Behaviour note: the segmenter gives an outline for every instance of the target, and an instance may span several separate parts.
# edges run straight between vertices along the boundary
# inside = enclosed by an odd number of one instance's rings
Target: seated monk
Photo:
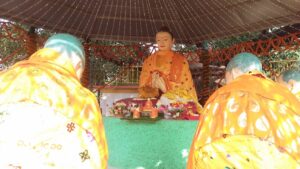
[[[279,76],[278,81],[281,85],[282,84],[288,88],[298,99],[300,102],[300,71],[298,70],[288,70],[284,72]]]
[[[39,50],[26,60],[18,62],[9,69],[0,73],[0,78],[1,82],[0,87],[0,131],[1,135],[0,140],[0,169],[12,169],[16,168],[25,169],[107,169],[108,153],[103,122],[102,121],[100,109],[95,95],[87,89],[81,85],[80,81],[85,63],[85,58],[84,49],[79,39],[69,34],[55,34],[46,41],[44,48]]]
[[[226,70],[226,85],[220,88],[211,95],[205,105],[202,112],[203,115],[199,122],[190,151],[187,169],[209,168],[211,169],[220,168],[224,169],[257,168],[271,169],[290,168],[297,168],[300,164],[300,114],[299,116],[300,105],[297,99],[288,89],[269,79],[262,73],[262,66],[259,60],[255,55],[248,53],[240,53],[233,58],[228,64]]]
[[[174,102],[186,102],[191,101],[195,103],[197,108],[197,111],[199,114],[202,108],[198,101],[197,95],[189,67],[188,62],[185,57],[178,53],[172,51],[172,47],[175,41],[172,34],[167,27],[162,27],[156,34],[156,40],[158,47],[158,51],[151,55],[144,61],[140,77],[139,86],[139,97],[144,98],[149,98],[153,97],[160,98],[159,102],[162,104],[167,105]],[[161,92],[163,94],[160,96]]]

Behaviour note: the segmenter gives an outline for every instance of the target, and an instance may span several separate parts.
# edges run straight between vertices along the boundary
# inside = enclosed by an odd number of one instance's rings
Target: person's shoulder
[[[261,93],[259,92],[262,91],[268,90],[272,88],[274,88],[278,86],[275,82],[270,79],[246,74],[244,75],[242,75],[234,80],[228,84],[227,84],[219,89],[219,92],[224,92],[240,90],[255,92]],[[258,86],[260,87],[257,87]]]
[[[153,54],[151,54],[145,57],[144,63],[145,62],[147,62],[153,58],[157,56],[156,55],[154,52]]]
[[[240,93],[240,92],[252,94],[260,96],[265,98],[268,99],[280,102],[282,102],[287,99],[285,98],[290,98],[292,97],[290,92],[284,87],[268,78],[263,78],[250,75],[242,75],[242,76],[238,78],[226,85],[218,89],[209,97],[208,102],[213,102],[217,97],[222,96],[229,94],[231,95],[235,93]]]
[[[174,56],[178,58],[180,58],[186,60],[186,57],[181,53],[173,51],[174,52]]]
[[[87,101],[88,102],[86,103],[91,102],[89,103],[94,102],[92,103],[97,102],[96,95],[88,89],[86,87],[82,86],[80,86],[79,91],[80,94],[83,100]]]
[[[230,89],[231,85],[232,84],[227,84],[229,85],[223,86],[222,87],[217,89],[211,94],[206,102],[207,103],[213,102],[217,97],[225,93],[231,92],[227,89]]]
[[[251,88],[254,86],[258,85],[265,80],[261,79],[262,81],[261,81],[250,75],[243,75],[241,76],[229,83],[219,88],[210,96],[208,100],[210,101],[213,100],[220,95],[222,95],[226,93],[229,93],[237,91],[247,91],[254,92]],[[256,85],[253,85],[254,84]]]
[[[187,58],[185,56],[178,52],[174,52],[175,59],[182,62],[184,64],[189,65]]]

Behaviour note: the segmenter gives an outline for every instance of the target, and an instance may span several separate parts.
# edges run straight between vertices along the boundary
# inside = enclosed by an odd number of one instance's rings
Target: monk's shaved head
[[[79,79],[81,78],[85,67],[85,53],[84,48],[80,40],[76,37],[70,34],[64,33],[57,33],[59,34],[52,35],[45,43],[44,48],[47,48],[52,49],[59,53],[61,58],[66,58],[70,60]]]
[[[246,73],[253,70],[262,71],[262,65],[260,61],[257,56],[254,55],[250,53],[244,52],[239,54],[238,54],[233,57],[228,64],[226,68],[226,71],[231,71],[231,70],[236,68],[240,70],[241,72]]]
[[[64,33],[57,33],[59,34],[52,35],[45,43],[44,48],[51,48],[55,50],[60,53],[62,52],[66,52],[69,54],[72,52],[75,52],[77,57],[83,62],[83,67],[85,64],[85,55],[84,48],[82,44],[78,38],[70,34]],[[75,59],[71,57],[73,55],[69,55],[70,59]]]
[[[288,71],[284,71],[281,75],[283,81],[288,82],[290,81],[288,80],[294,80],[298,82],[300,82],[300,71],[298,70],[286,70]]]
[[[232,81],[238,77],[249,72],[250,71],[255,71],[262,72],[262,65],[258,57],[250,53],[243,52],[234,56],[227,65],[226,70],[225,76],[226,84],[230,83]]]

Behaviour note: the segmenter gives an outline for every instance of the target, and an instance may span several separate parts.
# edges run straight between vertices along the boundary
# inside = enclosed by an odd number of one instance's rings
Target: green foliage
[[[237,36],[233,36],[221,39],[220,39],[209,41],[208,42],[211,46],[214,49],[218,49],[227,48],[239,43],[250,41],[254,41],[258,40],[260,33],[261,32],[247,32],[247,33]]]
[[[270,56],[266,56],[260,57],[261,60],[265,67],[265,72],[268,77],[275,78],[275,76],[279,76],[281,72],[282,72],[289,69],[300,69],[300,53],[299,49],[295,50],[286,50],[282,52],[275,52],[271,55]]]
[[[284,46],[282,52],[279,52],[275,51],[269,56],[260,56],[259,58],[262,62],[263,63],[265,72],[267,76],[274,79],[276,75],[277,76],[283,71],[287,69],[295,68],[296,69],[300,69],[300,53],[299,49],[293,50],[284,50]],[[214,49],[218,49],[227,48],[239,43],[250,41],[256,41],[262,36],[260,32],[254,32],[252,33],[246,33],[239,36],[225,38],[223,39],[210,41],[208,42]],[[277,30],[278,28],[270,29],[271,33],[272,31],[273,30]],[[274,36],[270,36],[271,39]]]
[[[10,24],[4,24],[8,26],[4,28],[3,23],[1,23],[0,26],[0,37],[1,35],[0,42],[0,56],[1,60],[3,60],[14,53],[17,52],[12,58],[6,61],[2,64],[2,67],[8,67],[15,63],[16,62],[23,59],[26,55],[25,41],[21,37],[21,33],[16,31],[15,31],[14,27]]]
[[[197,46],[194,44],[176,44],[174,45],[174,49],[175,51],[188,52],[192,52],[197,50]]]
[[[90,76],[90,83],[93,85],[104,85],[109,82],[113,80],[119,72],[119,71],[121,67],[115,63],[102,58],[95,57],[91,57],[90,60],[90,71],[91,69]]]

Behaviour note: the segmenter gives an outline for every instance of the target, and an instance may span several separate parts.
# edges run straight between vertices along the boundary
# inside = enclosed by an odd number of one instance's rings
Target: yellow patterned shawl
[[[107,167],[108,152],[103,123],[98,103],[94,94],[82,86],[77,78],[74,70],[70,62],[70,60],[59,57],[58,53],[51,49],[41,49],[35,53],[27,60],[19,62],[7,70],[0,73],[0,79],[1,83],[0,88],[0,104],[8,104],[22,102],[28,102],[51,107],[56,111],[62,113],[62,115],[68,118],[76,124],[90,132],[95,138],[99,147],[99,151],[101,155],[101,161],[103,169]]]

